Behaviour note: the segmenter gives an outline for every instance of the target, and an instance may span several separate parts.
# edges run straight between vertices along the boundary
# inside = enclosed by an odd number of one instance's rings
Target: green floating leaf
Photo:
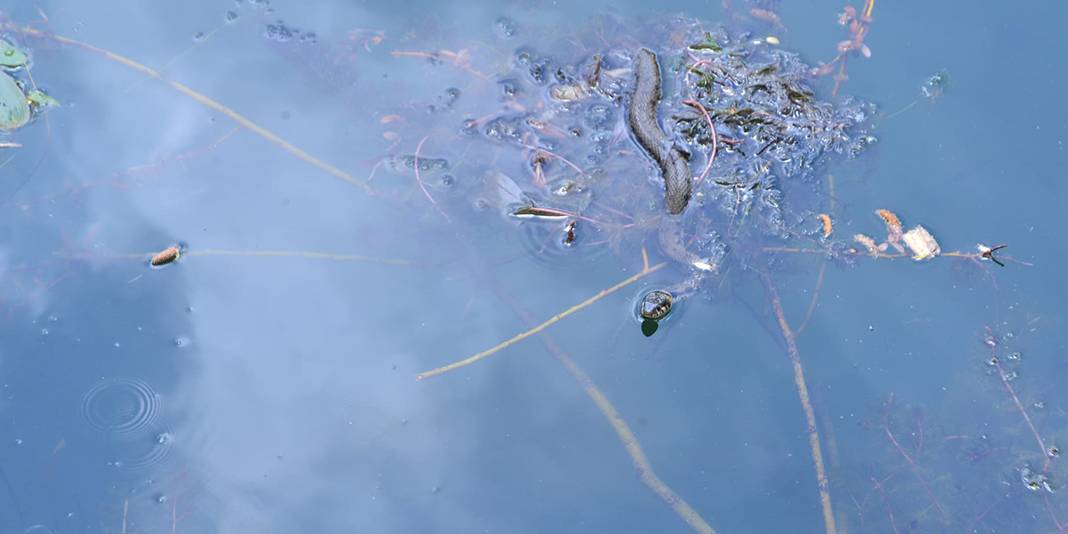
[[[17,68],[27,65],[28,59],[26,55],[7,40],[0,39],[0,66],[11,68]]]
[[[710,50],[716,52],[722,51],[721,46],[716,42],[711,33],[707,32],[705,34],[705,39],[703,42],[690,45],[689,48],[693,50]]]
[[[39,90],[32,90],[26,93],[26,97],[32,107],[39,108],[46,108],[57,107],[60,105],[59,101],[47,94]]]
[[[651,337],[658,329],[658,322],[654,320],[650,319],[644,319],[641,324],[641,331],[645,337]]]
[[[7,74],[0,71],[0,130],[14,130],[24,125],[29,121],[31,114],[29,103],[26,96],[13,78]]]

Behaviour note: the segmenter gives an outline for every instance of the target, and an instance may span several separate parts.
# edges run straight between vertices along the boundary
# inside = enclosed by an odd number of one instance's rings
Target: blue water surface
[[[814,66],[832,60],[849,31],[836,23],[842,1],[723,2],[381,2],[229,0],[76,2],[0,0],[6,37],[31,53],[31,80],[61,103],[0,140],[21,144],[0,152],[0,533],[333,533],[1030,532],[1068,531],[1065,460],[1056,456],[1068,437],[1063,211],[1068,123],[1063,25],[1068,8],[1059,3],[876,2],[864,40],[872,57],[850,54],[838,96],[831,75],[812,82],[819,100],[869,100],[879,111],[865,122],[875,142],[853,159],[836,158],[818,170],[813,203],[793,210],[799,227],[829,212],[841,253],[859,232],[881,239],[887,232],[875,209],[893,209],[908,228],[923,224],[949,253],[928,261],[779,251],[735,264],[678,307],[652,338],[643,336],[633,312],[641,292],[674,284],[690,273],[660,252],[654,232],[602,235],[580,220],[578,245],[564,248],[547,228],[503,216],[510,184],[531,188],[531,153],[466,135],[463,121],[500,112],[517,49],[570,61],[597,52],[685,46],[672,31],[686,20],[775,39]],[[669,264],[476,363],[422,381],[417,374],[484,351],[643,271],[643,249],[652,265]],[[636,197],[661,202],[652,166],[621,166],[597,201]],[[178,263],[152,269],[148,258],[173,244],[184,251]],[[776,294],[797,343],[797,368],[771,300]],[[418,182],[402,158],[417,153],[448,168],[425,167]],[[999,245],[1004,268],[974,256],[978,245]],[[827,242],[813,237],[767,244],[808,250]],[[802,369],[814,425],[807,420],[796,382]],[[620,140],[623,108],[612,106],[608,131]],[[936,98],[921,90],[935,74],[948,80]],[[510,177],[486,189],[489,172]],[[520,78],[521,91],[544,91]]]

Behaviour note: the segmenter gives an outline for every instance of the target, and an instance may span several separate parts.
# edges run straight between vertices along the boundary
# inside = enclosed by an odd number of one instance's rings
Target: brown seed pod
[[[161,251],[153,256],[150,261],[150,265],[154,267],[159,267],[167,265],[176,261],[181,257],[181,248],[177,246],[171,246]]]
[[[875,212],[879,217],[883,219],[887,226],[888,230],[895,231],[901,231],[902,225],[896,214],[885,209],[877,209]]]
[[[821,222],[822,226],[822,234],[824,238],[829,238],[833,231],[833,225],[832,220],[828,214],[824,213],[821,213],[817,216]]]

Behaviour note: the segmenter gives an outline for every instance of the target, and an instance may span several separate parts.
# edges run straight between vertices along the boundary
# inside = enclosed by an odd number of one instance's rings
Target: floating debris
[[[878,209],[874,212],[883,219],[887,229],[887,244],[904,255],[905,251],[900,243],[903,235],[902,224],[896,214],[885,209]]]
[[[26,92],[26,98],[31,108],[35,111],[41,108],[45,108],[58,107],[60,102],[46,93],[37,89]]]
[[[574,216],[571,213],[561,210],[550,208],[546,208],[529,205],[517,208],[510,213],[511,217],[548,220],[559,220]]]
[[[939,245],[933,236],[923,226],[917,226],[902,235],[902,239],[913,254],[913,259],[919,261],[930,259],[940,254],[941,250]]]
[[[980,253],[980,258],[983,260],[989,260],[1002,267],[1006,266],[995,256],[995,252],[996,252],[1007,247],[1006,243],[992,247],[987,246],[980,243],[981,244],[977,244],[977,248]]]
[[[833,232],[833,223],[831,217],[825,213],[821,213],[817,216],[821,222],[822,230],[822,235],[825,239],[830,237]]]
[[[572,85],[555,85],[549,89],[551,98],[558,101],[567,102],[575,101],[583,99],[587,96],[587,93],[581,85],[576,84]]]
[[[153,267],[161,267],[172,263],[180,259],[182,251],[180,246],[171,246],[154,255],[150,260],[150,265]]]
[[[774,36],[768,36],[765,38],[765,42],[772,45],[776,45],[776,46],[780,44],[780,39]]]
[[[575,229],[578,221],[572,220],[566,225],[564,230],[565,236],[563,242],[564,245],[569,247],[574,245],[576,238]]]
[[[935,100],[943,95],[948,85],[949,81],[948,74],[944,71],[940,71],[928,77],[921,87],[921,91],[924,97],[930,100]]]
[[[860,233],[854,235],[854,241],[864,246],[869,254],[874,257],[879,255],[886,248],[885,244],[881,245],[877,245],[873,238],[864,234],[858,234]]]
[[[1030,467],[1026,466],[1020,469],[1021,480],[1027,489],[1034,491],[1044,490],[1048,493],[1055,493],[1056,490],[1047,475],[1033,471]]]
[[[721,52],[722,48],[714,38],[710,32],[705,32],[703,41],[698,43],[692,44],[688,47],[692,50],[698,51],[705,50],[715,52]]]

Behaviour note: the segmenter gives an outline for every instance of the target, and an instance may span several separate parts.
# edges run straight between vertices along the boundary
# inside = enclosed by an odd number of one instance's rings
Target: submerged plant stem
[[[416,379],[421,380],[443,374],[466,366],[488,357],[539,332],[572,314],[589,306],[609,295],[664,267],[667,263],[661,262],[638,273],[608,288],[602,290],[597,294],[582,302],[569,308],[538,325],[490,348],[466,358],[437,368],[426,371],[417,375]]]
[[[191,250],[182,252],[182,257],[208,256],[253,257],[280,257],[301,258],[345,262],[357,262],[378,263],[396,265],[412,265],[409,260],[360,255],[340,254],[310,251],[268,250],[243,250],[205,249],[203,250]],[[111,259],[115,260],[134,259],[144,259],[152,256],[158,252],[107,254],[85,254],[56,252],[55,255],[72,259]]]
[[[796,338],[786,319],[779,295],[767,273],[761,273],[768,293],[769,299],[787,345],[788,354],[793,367],[795,385],[805,417],[811,454],[816,472],[820,499],[826,534],[836,534],[837,530],[829,490],[829,484],[824,465],[819,433],[805,378],[799,352],[796,343]]]
[[[637,437],[612,403],[581,367],[560,348],[548,332],[540,332],[539,338],[545,347],[579,384],[600,412],[612,427],[631,460],[643,484],[659,496],[691,529],[699,534],[716,534],[714,530],[701,515],[663,481],[659,478],[645,454]],[[528,311],[518,302],[510,297],[501,289],[494,287],[498,297],[509,305],[520,319],[528,325],[533,325],[533,320]],[[645,266],[642,272],[649,272],[646,253],[643,246],[642,253]]]
[[[414,171],[416,180],[418,185],[426,197],[436,210],[444,217],[447,222],[452,222],[448,215],[447,215],[437,203],[426,188],[422,180],[420,170],[420,156],[421,150],[429,135],[427,135],[420,140],[416,147],[414,155]]]

